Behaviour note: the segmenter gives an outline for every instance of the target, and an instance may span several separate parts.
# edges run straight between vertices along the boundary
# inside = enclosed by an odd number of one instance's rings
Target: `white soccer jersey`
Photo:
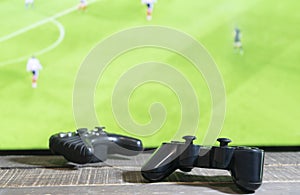
[[[34,0],[25,0],[26,5],[27,4],[34,3]]]
[[[38,71],[42,69],[42,65],[40,63],[38,59],[34,58],[30,58],[27,63],[27,71]]]
[[[152,4],[156,2],[156,0],[140,0],[143,2],[141,3],[148,4]]]

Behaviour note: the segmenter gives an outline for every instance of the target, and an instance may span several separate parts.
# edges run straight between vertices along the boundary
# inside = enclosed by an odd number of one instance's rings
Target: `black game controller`
[[[264,151],[258,148],[242,147],[228,147],[228,143],[232,140],[225,138],[219,138],[220,147],[206,147],[193,144],[193,140],[197,138],[193,136],[186,136],[182,138],[187,141],[183,142],[174,141],[170,143],[165,143],[153,153],[151,157],[143,166],[141,170],[142,176],[146,179],[152,182],[159,181],[170,175],[172,173],[177,169],[187,172],[191,171],[194,167],[209,168],[222,169],[229,170],[231,173],[232,179],[237,186],[244,191],[248,192],[252,192],[259,188],[262,183],[264,156]]]
[[[141,140],[125,136],[114,134],[106,133],[103,129],[105,127],[97,127],[93,130],[89,130],[85,128],[79,129],[75,132],[60,133],[52,135],[49,140],[49,147],[52,153],[56,154],[63,155],[68,161],[80,164],[102,162],[107,160],[107,154],[120,154],[129,156],[133,156],[139,154],[143,149]]]

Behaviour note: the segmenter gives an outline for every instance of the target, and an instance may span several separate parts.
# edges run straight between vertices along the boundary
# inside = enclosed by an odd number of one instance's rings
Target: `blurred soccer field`
[[[292,145],[300,145],[300,113],[299,109],[300,92],[299,88],[300,78],[300,36],[300,15],[297,9],[300,5],[298,1],[260,0],[228,0],[204,1],[160,0],[155,4],[152,21],[147,21],[145,15],[146,8],[138,1],[99,0],[91,1],[85,13],[77,10],[78,1],[72,0],[36,0],[33,8],[25,9],[23,1],[15,0],[1,0],[0,5],[1,30],[0,35],[0,127],[1,131],[0,142],[0,149],[48,149],[48,139],[52,134],[62,131],[75,131],[75,125],[72,106],[72,96],[75,78],[81,63],[88,54],[100,41],[116,32],[132,27],[147,25],[159,25],[174,28],[189,34],[202,43],[214,59],[223,77],[226,90],[226,116],[223,129],[220,136],[232,138],[235,145],[257,145],[261,146]],[[197,134],[199,144],[205,134],[211,115],[211,103],[208,89],[201,75],[196,74],[192,64],[177,54],[166,50],[154,48],[141,48],[126,53],[113,60],[99,82],[95,94],[95,107],[100,122],[111,132],[139,137],[147,148],[157,146],[164,141],[170,141],[180,122],[180,105],[174,93],[169,89],[157,83],[147,83],[133,93],[129,103],[131,115],[138,123],[145,124],[151,120],[148,110],[152,103],[157,101],[162,102],[168,112],[165,124],[152,136],[137,136],[123,130],[114,119],[111,103],[112,90],[115,82],[122,73],[136,64],[152,61],[170,64],[186,76],[194,87],[199,100],[199,106],[201,113],[199,128]],[[26,61],[33,54],[39,58],[43,66],[36,89],[31,89],[31,75],[26,70]],[[232,32],[237,24],[242,31],[243,36],[244,56],[234,52]]]

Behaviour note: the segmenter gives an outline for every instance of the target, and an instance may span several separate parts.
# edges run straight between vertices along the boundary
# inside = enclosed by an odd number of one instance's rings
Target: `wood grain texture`
[[[45,194],[43,193],[58,194],[73,193],[75,194],[89,192],[93,193],[126,194],[180,194],[188,191],[209,194],[213,192],[218,193],[240,194],[242,192],[237,189],[231,179],[229,172],[224,170],[194,168],[190,173],[185,173],[178,170],[162,182],[156,183],[149,183],[143,179],[140,173],[140,166],[149,158],[150,154],[141,154],[134,157],[126,157],[112,156],[109,160],[104,163],[100,163],[80,165],[69,163],[60,156],[0,156],[0,194],[16,194],[24,192],[31,194]],[[266,153],[265,160],[263,180],[263,185],[256,193],[263,192],[267,194],[276,188],[276,192],[300,192],[300,152],[290,152],[286,153]]]

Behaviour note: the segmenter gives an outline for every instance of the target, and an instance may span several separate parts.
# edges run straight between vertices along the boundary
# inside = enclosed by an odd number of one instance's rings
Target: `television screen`
[[[65,0],[37,0],[33,1],[1,0],[0,5],[1,30],[0,35],[0,122],[0,150],[37,149],[47,149],[49,136],[59,132],[72,132],[81,127],[92,129],[96,126],[105,126],[108,132],[131,136],[141,139],[145,147],[157,147],[163,142],[180,139],[183,134],[194,134],[197,138],[196,142],[204,144],[215,144],[216,137],[227,137],[233,140],[233,145],[264,146],[300,146],[299,106],[300,94],[299,86],[300,80],[300,42],[299,11],[300,1],[263,0],[226,0],[205,1],[193,0],[122,1],[116,0],[89,0],[85,1]]]

